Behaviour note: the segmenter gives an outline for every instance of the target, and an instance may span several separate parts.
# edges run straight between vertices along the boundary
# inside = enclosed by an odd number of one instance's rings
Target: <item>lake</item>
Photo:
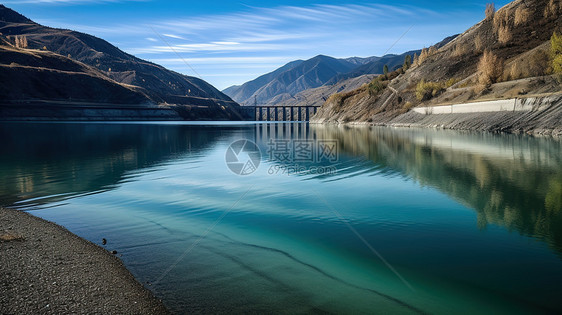
[[[311,125],[303,123],[91,123],[1,123],[0,205],[13,207],[59,224],[78,235],[100,245],[106,237],[108,250],[116,250],[128,269],[174,312],[237,313],[482,313],[562,313],[562,139],[424,129],[402,129]]]

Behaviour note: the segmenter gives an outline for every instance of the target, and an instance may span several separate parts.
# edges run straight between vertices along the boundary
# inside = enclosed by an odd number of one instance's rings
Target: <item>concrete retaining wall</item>
[[[529,98],[523,99],[515,98],[515,99],[488,101],[441,106],[425,107],[417,107],[413,109],[414,112],[427,115],[430,114],[451,114],[472,113],[495,112],[541,111],[548,106],[548,102],[540,101],[542,102],[536,102],[537,98]]]
[[[373,124],[400,127],[425,127],[432,128],[500,132],[525,133],[529,134],[562,136],[562,93],[542,96],[507,100],[434,107],[430,109],[417,108],[393,118],[389,121],[379,122],[373,122]]]

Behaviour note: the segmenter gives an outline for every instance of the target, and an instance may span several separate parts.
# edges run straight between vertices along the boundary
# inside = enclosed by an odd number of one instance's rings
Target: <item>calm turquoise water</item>
[[[429,130],[322,126],[299,124],[273,124],[79,123],[1,123],[0,204],[18,208],[63,225],[71,231],[95,243],[108,239],[107,249],[116,250],[128,268],[175,312],[230,313],[234,312],[295,313],[549,313],[562,311],[562,141],[558,139]],[[230,144],[239,139],[253,140],[261,150],[262,157],[257,171],[244,177],[229,171],[224,156]],[[269,142],[293,144],[308,139],[313,146],[326,141],[337,142],[337,161],[285,159]]]

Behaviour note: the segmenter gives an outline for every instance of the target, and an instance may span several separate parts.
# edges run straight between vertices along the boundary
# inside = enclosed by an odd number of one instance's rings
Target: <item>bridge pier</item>
[[[247,117],[256,121],[309,121],[312,116],[317,113],[318,106],[246,106],[240,110],[243,117]],[[280,114],[279,111],[283,111]]]

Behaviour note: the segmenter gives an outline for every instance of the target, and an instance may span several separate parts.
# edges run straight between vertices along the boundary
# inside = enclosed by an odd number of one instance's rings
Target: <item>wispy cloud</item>
[[[316,5],[303,7],[293,6],[283,6],[272,8],[250,7],[244,12],[216,15],[211,15],[174,19],[166,21],[155,22],[150,26],[165,36],[179,41],[158,45],[139,47],[132,47],[128,49],[131,53],[148,54],[168,53],[174,51],[182,53],[218,52],[226,53],[241,52],[261,52],[298,50],[307,49],[312,46],[322,47],[331,42],[349,41],[359,43],[363,40],[359,36],[365,36],[364,32],[358,31],[349,33],[350,28],[364,28],[367,32],[372,32],[369,26],[374,21],[381,23],[388,20],[407,19],[416,14],[416,8],[374,4],[363,5],[351,4],[343,5]]]
[[[139,24],[133,25],[130,23],[119,23],[100,25],[90,25],[78,23],[74,23],[60,19],[51,19],[53,18],[45,19],[40,18],[35,20],[35,22],[47,26],[72,30],[95,35],[106,38],[117,35],[127,36],[125,37],[140,36],[144,37],[155,34],[149,34],[146,26]],[[120,30],[117,33],[116,30]]]
[[[310,39],[318,36],[317,32],[305,32],[301,31],[289,32],[280,31],[271,29],[269,30],[264,29],[259,31],[251,30],[253,31],[242,31],[230,38],[230,40],[241,42],[251,43],[256,42],[267,42],[284,41],[299,40]]]
[[[324,54],[340,57],[381,55],[390,47],[394,47],[388,53],[398,53],[427,46],[454,32],[449,26],[457,23],[458,16],[465,16],[463,11],[456,17],[432,10],[431,6],[397,2],[392,4],[372,3],[346,3],[339,4],[320,4],[288,5],[271,7],[244,6],[236,11],[218,14],[189,14],[190,10],[180,10],[160,16],[130,14],[123,15],[123,19],[115,19],[116,14],[95,23],[88,23],[82,20],[47,16],[43,24],[72,29],[92,34],[108,40],[127,52],[188,74],[194,69],[204,77],[212,77],[211,83],[223,88],[230,84],[241,84],[258,71],[268,72],[294,59],[306,59],[318,54]],[[85,4],[142,1],[147,0],[17,0],[17,3]],[[412,24],[417,24],[401,41],[392,46]]]
[[[184,38],[178,35],[172,34],[161,34],[164,36],[171,38],[180,39],[184,39]]]
[[[365,17],[381,16],[385,13],[381,7],[385,7],[387,6],[375,5],[360,5],[348,4],[346,5],[318,5],[310,7],[286,6],[275,8],[270,8],[264,9],[256,8],[256,9],[272,16],[282,17],[286,19],[321,22],[337,20],[339,22],[351,19],[355,19]],[[403,9],[401,13],[406,13]]]
[[[148,47],[134,48],[127,49],[130,53],[137,54],[144,54],[165,53],[176,52],[181,53],[212,52],[228,53],[237,52],[263,52],[284,50],[290,48],[290,46],[286,44],[245,44],[231,45],[215,44],[218,42],[213,42],[211,43],[202,43],[169,45],[161,45]],[[295,44],[294,48],[299,48]]]
[[[193,33],[197,31],[203,31],[225,29],[235,30],[243,32],[260,30],[264,27],[268,30],[271,26],[280,25],[289,25],[293,22],[316,22],[322,25],[340,25],[347,22],[356,22],[376,18],[380,20],[394,19],[396,15],[409,16],[416,15],[418,8],[376,4],[365,5],[349,4],[343,5],[317,5],[305,7],[293,6],[282,6],[273,8],[247,7],[251,10],[245,12],[220,15],[211,15],[173,20],[161,23],[160,27],[180,30],[185,33]],[[302,24],[297,24],[293,26],[302,26]]]
[[[170,58],[171,54],[180,54],[194,69],[204,69],[201,73],[203,77],[228,77],[228,82],[232,82],[235,76],[244,71],[243,77],[247,79],[248,73],[242,69],[258,68],[262,69],[278,67],[291,60],[309,58],[317,54],[329,54],[337,56],[367,56],[381,54],[393,44],[415,20],[437,13],[427,9],[404,5],[368,4],[350,4],[332,5],[323,4],[303,6],[281,6],[270,8],[248,6],[242,11],[225,14],[190,16],[150,22],[146,27],[167,38],[158,44],[145,41],[142,46],[124,47],[127,52],[141,56],[178,70],[184,67],[182,58]],[[229,64],[232,72],[214,72],[210,69],[222,70]],[[396,45],[394,52],[401,52],[407,50],[401,45]],[[289,59],[276,56],[295,56]],[[219,87],[226,87],[219,83]]]
[[[283,62],[286,62],[297,59],[299,58],[296,56],[270,56],[268,57],[211,57],[189,58],[182,59],[178,58],[163,58],[151,59],[152,62],[162,63],[169,64],[181,64],[185,61],[189,63],[206,64],[210,64],[212,65],[219,64],[222,66],[225,64],[267,64]]]

